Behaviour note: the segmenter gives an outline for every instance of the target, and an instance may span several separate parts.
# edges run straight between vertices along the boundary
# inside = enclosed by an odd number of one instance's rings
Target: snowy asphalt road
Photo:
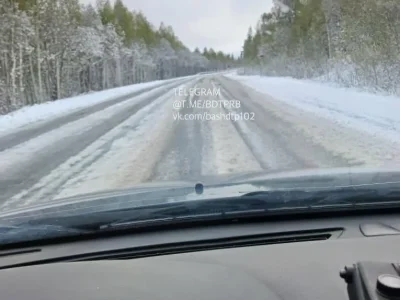
[[[367,134],[338,124],[255,91],[228,77],[220,75],[208,75],[175,82],[159,87],[136,92],[128,97],[114,99],[70,114],[58,119],[34,125],[7,136],[0,137],[0,209],[5,210],[45,202],[64,197],[110,189],[127,188],[143,182],[166,180],[194,180],[202,176],[233,173],[337,167],[361,165],[380,166],[385,162],[400,156],[400,150],[389,143]],[[197,100],[238,100],[218,107],[210,108],[190,107]],[[177,95],[178,85],[187,92],[191,88],[203,88],[221,92],[217,95]],[[208,120],[177,120],[178,112],[182,117],[203,116]],[[216,117],[227,118],[228,114],[237,120],[209,120]],[[173,108],[176,101],[184,104],[179,110]]]
[[[61,117],[55,119],[50,121],[43,122],[34,126],[30,126],[19,131],[0,136],[0,151],[10,148],[14,147],[20,144],[38,136],[42,135],[63,125],[83,118],[89,116],[89,115],[130,99],[134,97],[142,94],[148,91],[151,91],[155,87],[149,87],[129,94],[114,98],[108,101],[98,103],[98,104],[81,109]],[[165,92],[165,87],[160,91]]]

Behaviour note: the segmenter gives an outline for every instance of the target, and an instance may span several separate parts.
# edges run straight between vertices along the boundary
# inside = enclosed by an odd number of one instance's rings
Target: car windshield
[[[30,221],[38,221],[41,225],[80,228],[84,219],[100,226],[124,220],[168,218],[166,206],[176,207],[173,216],[209,211],[198,204],[190,206],[187,202],[213,199],[220,210],[271,209],[266,198],[274,209],[287,206],[291,199],[291,211],[306,205],[358,202],[360,194],[377,204],[383,197],[391,203],[398,198],[400,159],[400,2],[396,0],[185,0],[160,0],[144,1],[122,0],[9,0],[0,2],[0,224],[21,229]],[[220,203],[221,199],[241,199],[258,196],[257,204],[243,206],[242,200]],[[120,212],[135,207],[151,207],[151,212]],[[56,224],[49,220],[68,216],[75,219]],[[86,218],[84,214],[102,212],[96,219]]]

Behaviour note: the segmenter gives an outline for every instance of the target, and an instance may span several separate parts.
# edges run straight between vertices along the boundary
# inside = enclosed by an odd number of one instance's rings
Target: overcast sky
[[[181,39],[184,44],[193,50],[196,46],[202,49],[205,47],[212,47],[216,50],[220,50],[231,53],[239,54],[248,30],[249,26],[254,26],[263,12],[270,11],[272,4],[272,0],[122,0],[130,10],[141,10],[154,25],[158,26],[161,21],[173,27],[177,36]],[[91,0],[80,0],[84,3],[95,2]]]

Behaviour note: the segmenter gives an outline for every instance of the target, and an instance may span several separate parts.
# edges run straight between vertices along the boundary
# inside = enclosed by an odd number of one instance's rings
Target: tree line
[[[249,74],[259,74],[273,76],[290,76],[298,78],[317,78],[337,82],[343,85],[363,88],[375,91],[383,91],[400,95],[400,2],[395,0],[275,0],[272,11],[263,13],[255,27],[250,27],[248,34],[244,42],[242,56],[245,67],[244,71]]]
[[[7,113],[20,107],[73,96],[84,93],[132,84],[195,74],[200,72],[224,69],[238,63],[233,56],[209,49],[205,52],[189,50],[175,34],[173,28],[162,23],[157,29],[141,11],[130,11],[121,0],[116,0],[113,4],[108,0],[98,0],[96,5],[81,5],[78,0],[1,0],[0,5],[0,113]]]

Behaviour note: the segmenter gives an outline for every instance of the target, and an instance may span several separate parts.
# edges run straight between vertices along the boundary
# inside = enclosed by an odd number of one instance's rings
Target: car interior
[[[298,300],[323,299],[390,299],[397,297],[400,286],[397,281],[399,268],[396,263],[400,253],[400,230],[399,211],[393,209],[356,213],[351,213],[291,216],[287,218],[280,216],[253,219],[249,221],[234,220],[204,224],[191,224],[187,222],[180,225],[148,229],[144,228],[107,233],[89,238],[69,238],[3,246],[0,253],[0,286],[2,299],[34,300],[61,299],[206,299],[294,299]]]

